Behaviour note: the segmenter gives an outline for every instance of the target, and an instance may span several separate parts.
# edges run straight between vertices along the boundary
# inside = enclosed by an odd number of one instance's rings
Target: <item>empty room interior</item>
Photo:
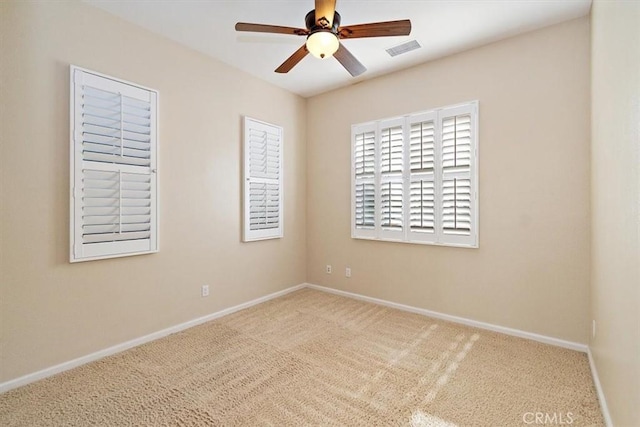
[[[0,0],[0,424],[8,426],[115,425],[399,425],[440,427],[556,425],[640,427],[640,0],[425,1],[291,0],[182,1],[104,0],[26,1]]]

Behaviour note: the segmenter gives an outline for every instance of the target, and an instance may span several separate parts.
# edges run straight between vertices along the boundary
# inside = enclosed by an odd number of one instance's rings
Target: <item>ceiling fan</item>
[[[307,37],[306,43],[295,52],[276,69],[276,73],[287,73],[309,53],[319,58],[335,57],[354,78],[367,70],[341,43],[339,39],[409,35],[411,31],[411,20],[401,20],[354,25],[341,27],[341,16],[335,9],[336,0],[315,0],[315,9],[308,12],[305,18],[306,29],[262,24],[246,23],[239,22],[235,26],[236,31],[288,34]]]

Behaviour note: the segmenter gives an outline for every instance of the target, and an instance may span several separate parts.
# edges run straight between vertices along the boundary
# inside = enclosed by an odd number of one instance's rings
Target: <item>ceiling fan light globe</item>
[[[330,57],[339,49],[339,41],[335,34],[329,31],[317,31],[308,36],[306,43],[307,50],[314,56],[321,59]]]

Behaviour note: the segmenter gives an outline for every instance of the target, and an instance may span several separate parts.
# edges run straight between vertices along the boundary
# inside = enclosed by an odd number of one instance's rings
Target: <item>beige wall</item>
[[[590,250],[589,137],[589,20],[585,17],[452,56],[308,99],[307,124],[307,199],[308,282],[581,343],[588,341],[589,267]],[[467,249],[358,240],[350,239],[350,128],[352,124],[478,99],[480,103],[479,137],[480,249]],[[332,275],[324,273],[326,263],[335,267]],[[352,278],[345,278],[344,267],[352,267]]]
[[[640,7],[640,3],[619,1],[612,2],[596,1],[592,7],[592,252],[591,313],[597,324],[596,337],[591,340],[591,349],[613,421],[614,426],[640,426],[640,420]]]
[[[1,61],[1,177],[0,209],[1,382],[87,354],[305,281],[306,101],[230,67],[147,32],[92,7],[76,2],[0,2]],[[68,263],[69,171],[69,64],[74,64],[160,90],[160,250],[158,254],[74,264]],[[241,116],[245,114],[285,127],[285,238],[278,240],[241,244]],[[211,296],[200,298],[200,285],[210,284]]]
[[[590,237],[589,156],[589,20],[582,18],[305,100],[81,3],[0,2],[1,59],[0,188],[0,382],[87,354],[305,281],[582,343],[588,339]],[[350,236],[350,124],[466,101],[480,100],[480,250],[352,240]],[[69,265],[68,260],[68,64],[75,64],[160,90],[160,132],[161,250],[158,254]],[[285,239],[246,244],[240,243],[240,134],[242,114],[279,124],[285,128]],[[198,296],[201,284],[212,286],[209,299]],[[324,274],[325,263],[334,265],[333,275]],[[343,277],[346,265],[353,269],[353,278]]]

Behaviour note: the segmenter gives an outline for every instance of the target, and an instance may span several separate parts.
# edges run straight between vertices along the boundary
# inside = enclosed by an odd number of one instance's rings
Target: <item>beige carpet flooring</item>
[[[305,288],[279,298],[0,395],[0,424],[4,426],[119,426],[138,425],[221,426],[244,425],[296,426],[311,425],[342,426],[530,426],[543,413],[547,425],[602,426],[603,422],[585,354],[442,321]]]

